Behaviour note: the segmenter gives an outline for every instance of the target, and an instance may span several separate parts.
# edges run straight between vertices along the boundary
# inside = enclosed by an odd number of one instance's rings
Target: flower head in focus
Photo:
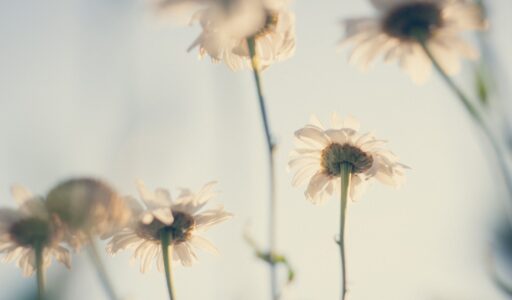
[[[69,268],[71,258],[68,250],[61,245],[62,239],[62,231],[57,220],[52,219],[45,206],[45,203],[41,197],[34,196],[27,190],[20,186],[13,186],[11,190],[13,196],[19,205],[19,209],[0,208],[0,253],[4,254],[3,259],[4,262],[14,261],[23,271],[23,276],[30,276],[34,271],[36,267],[36,249],[42,249],[42,260],[43,268],[46,269],[51,263],[52,256]]]
[[[136,217],[130,225],[114,234],[107,247],[107,251],[112,254],[124,249],[134,249],[133,257],[141,260],[140,271],[144,272],[148,270],[153,259],[157,259],[157,267],[160,271],[164,269],[161,241],[161,235],[170,233],[171,238],[170,247],[173,247],[173,260],[180,261],[183,266],[191,266],[197,258],[193,248],[196,248],[216,252],[216,248],[207,240],[196,234],[206,230],[216,224],[230,219],[232,215],[224,210],[222,206],[215,209],[200,211],[216,194],[214,190],[215,182],[206,184],[198,193],[193,193],[189,190],[183,189],[177,199],[173,200],[168,190],[159,188],[154,192],[148,191],[143,183],[139,181],[138,185],[139,193],[145,207],[137,203],[135,199],[131,199],[133,212]]]
[[[336,113],[332,115],[331,128],[326,129],[316,117],[312,117],[310,123],[295,132],[297,148],[291,154],[289,168],[296,171],[292,181],[293,186],[297,186],[308,183],[305,195],[313,204],[321,204],[334,194],[340,194],[341,178],[341,167],[344,162],[351,165],[352,170],[350,190],[350,199],[355,200],[370,179],[375,179],[385,184],[397,187],[405,180],[404,171],[407,167],[400,163],[395,155],[383,148],[385,141],[376,139],[372,133],[359,133],[359,122],[353,118],[341,120]]]
[[[487,26],[480,8],[477,4],[463,0],[370,0],[378,12],[378,17],[353,18],[345,21],[346,35],[341,45],[354,44],[348,60],[365,69],[381,54],[386,62],[398,61],[400,65],[411,77],[417,83],[422,83],[428,78],[431,72],[431,62],[422,48],[421,42],[429,49],[439,62],[444,71],[449,74],[456,74],[460,68],[460,57],[474,59],[478,58],[478,51],[470,44],[460,36],[461,32],[471,30],[481,30]]]
[[[265,68],[276,62],[284,60],[292,56],[295,50],[295,16],[286,8],[286,2],[282,0],[219,0],[215,1],[207,1],[210,5],[200,10],[194,15],[193,22],[198,22],[202,28],[202,32],[189,48],[189,51],[198,47],[200,59],[209,55],[213,62],[224,62],[231,70],[237,70],[251,66],[251,57],[247,41],[249,37],[254,39],[256,51],[261,68]]]
[[[78,248],[89,241],[91,237],[97,235],[105,237],[126,224],[129,220],[131,216],[131,210],[127,208],[123,199],[106,183],[97,179],[87,178],[75,178],[60,183],[49,192],[47,198],[47,206],[50,213],[59,218],[62,223],[65,230],[66,239],[74,248]]]

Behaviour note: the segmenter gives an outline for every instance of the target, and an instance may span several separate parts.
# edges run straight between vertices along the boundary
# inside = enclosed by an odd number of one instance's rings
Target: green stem
[[[274,161],[275,145],[272,139],[268,117],[261,82],[259,70],[260,70],[259,61],[256,51],[256,42],[254,37],[249,37],[247,40],[248,47],[251,59],[251,63],[258,97],[260,112],[263,124],[268,153],[269,183],[269,223],[268,228],[269,232],[268,236],[269,242],[268,241],[270,255],[274,255],[275,251],[276,237],[275,238],[276,211],[275,188],[275,165]],[[270,263],[270,275],[271,299],[277,300],[279,296],[277,285],[277,273],[276,264]]]
[[[419,42],[424,51],[431,61],[435,68],[450,88],[456,95],[470,115],[481,129],[489,141],[497,157],[500,170],[504,178],[508,192],[512,197],[512,176],[507,167],[506,156],[503,152],[498,142],[492,133],[491,129],[489,127],[478,111],[473,105],[470,100],[443,69],[428,47],[423,39],[418,39]],[[512,220],[512,216],[508,217]]]
[[[41,243],[37,243],[34,248],[35,255],[36,271],[36,272],[38,291],[37,296],[38,294],[38,300],[43,300],[45,291],[44,290],[44,273],[43,258],[44,246],[41,245]]]
[[[97,245],[94,238],[91,235],[89,238],[89,246],[87,247],[87,251],[92,262],[96,270],[98,277],[99,277],[105,291],[108,295],[111,300],[117,300],[118,298],[107,271],[100,256]]]
[[[174,284],[172,268],[172,263],[173,247],[170,242],[171,238],[170,233],[165,230],[161,231],[161,242],[164,265],[167,286],[170,300],[175,300],[176,298],[174,292],[174,287],[173,289]]]
[[[340,167],[341,171],[340,175],[341,177],[341,190],[340,197],[341,201],[340,220],[340,235],[338,243],[340,248],[342,278],[341,281],[342,287],[341,296],[341,300],[344,300],[347,291],[346,268],[345,242],[346,214],[348,199],[348,195],[350,186],[352,170],[352,165],[348,163],[342,163]]]

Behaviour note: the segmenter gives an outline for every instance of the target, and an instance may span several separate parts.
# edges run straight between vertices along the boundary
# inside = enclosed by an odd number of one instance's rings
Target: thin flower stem
[[[170,243],[170,233],[164,230],[161,234],[161,242],[163,259],[167,286],[169,294],[169,300],[175,300],[176,298],[174,292],[174,287],[173,289],[174,284],[172,268],[172,263],[173,247]]]
[[[248,46],[251,58],[251,63],[253,71],[259,102],[260,109],[266,138],[267,145],[269,152],[273,151],[275,145],[274,145],[272,140],[268,118],[266,110],[265,101],[263,94],[261,83],[260,75],[260,71],[259,59],[256,52],[255,43],[255,39],[251,37],[247,39]]]
[[[89,246],[87,247],[87,251],[92,262],[96,270],[98,276],[105,291],[108,295],[111,300],[117,300],[118,298],[107,271],[100,256],[97,245],[94,238],[91,236],[89,236]]]
[[[432,62],[435,68],[439,73],[451,89],[457,96],[461,101],[463,105],[470,115],[474,118],[476,122],[480,124],[480,126],[484,126],[484,122],[477,110],[473,105],[469,99],[455,83],[447,73],[443,69],[428,47],[424,41],[420,41],[420,44],[426,54]]]
[[[341,264],[342,279],[341,280],[342,287],[341,296],[341,300],[344,300],[347,291],[346,268],[345,241],[346,215],[347,206],[349,189],[351,180],[352,165],[348,163],[342,163],[340,167],[341,171],[340,175],[341,177],[341,187],[340,200],[341,204],[340,215],[340,230],[339,239],[338,243],[340,248]]]
[[[40,244],[42,243],[37,243],[34,248],[35,256],[36,269],[37,285],[38,289],[37,298],[39,300],[43,300],[45,291],[44,286],[44,280],[45,282],[44,276],[43,255],[44,247]]]
[[[489,141],[498,159],[498,164],[501,172],[504,178],[508,192],[512,197],[512,175],[506,166],[507,166],[505,155],[502,150],[498,142],[487,124],[478,111],[473,105],[469,99],[459,87],[455,83],[447,73],[443,69],[426,44],[424,40],[419,39],[419,42],[424,51],[431,61],[435,68],[453,92],[454,92],[465,108],[481,129]],[[510,217],[512,222],[512,216],[508,216]],[[512,204],[508,204],[509,207]]]
[[[275,252],[275,234],[276,214],[275,185],[275,165],[274,161],[275,145],[272,139],[269,122],[266,109],[265,100],[262,89],[259,70],[260,70],[258,55],[256,54],[255,40],[254,36],[247,39],[247,41],[256,87],[258,97],[261,116],[264,127],[268,153],[269,183],[269,210],[268,239],[269,254],[272,256]],[[277,272],[275,263],[270,263],[270,273],[271,299],[278,300],[279,296],[277,285]]]

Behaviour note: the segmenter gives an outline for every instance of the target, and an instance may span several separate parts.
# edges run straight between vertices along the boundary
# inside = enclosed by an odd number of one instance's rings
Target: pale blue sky
[[[259,300],[268,298],[266,266],[255,260],[241,236],[247,222],[258,241],[265,242],[266,190],[265,147],[251,72],[231,72],[223,65],[212,65],[209,60],[199,61],[196,54],[184,51],[198,34],[198,28],[175,27],[155,19],[140,0],[6,0],[0,2],[0,140],[0,205],[13,205],[8,190],[11,183],[21,183],[42,194],[58,181],[74,175],[96,175],[108,180],[124,193],[135,194],[134,179],[141,178],[150,186],[199,188],[203,183],[217,178],[221,192],[218,200],[237,217],[206,234],[219,248],[221,256],[200,253],[200,263],[192,268],[176,268],[176,286],[179,299]],[[287,300],[338,299],[339,255],[334,239],[338,226],[338,202],[333,199],[319,208],[304,200],[303,189],[291,188],[286,163],[293,146],[293,132],[306,123],[312,113],[326,120],[333,111],[360,119],[363,130],[375,131],[411,169],[406,185],[398,191],[375,184],[359,202],[349,205],[348,262],[349,300],[386,299],[401,300],[459,300],[504,299],[488,279],[484,266],[490,228],[498,210],[499,180],[488,166],[487,153],[472,123],[437,76],[418,88],[396,65],[379,64],[364,74],[346,63],[346,51],[336,53],[336,44],[343,32],[338,22],[343,18],[374,13],[366,0],[353,3],[338,0],[314,1],[297,0],[293,6],[297,16],[297,53],[292,59],[273,66],[262,75],[272,128],[279,143],[277,152],[278,206],[278,248],[288,254],[297,271],[297,280],[285,296]],[[167,299],[163,275],[154,270],[142,276],[136,266],[130,266],[127,252],[107,261],[117,287],[129,299]],[[73,272],[65,299],[107,299],[83,257],[73,257]],[[512,66],[512,42],[509,38],[511,4],[496,0],[493,39],[503,67]],[[22,278],[19,269],[3,263],[0,267],[0,300],[14,299],[4,293],[13,286],[31,288],[35,280]],[[455,79],[470,89],[470,66]],[[54,275],[63,268],[54,263],[47,284],[60,284]]]

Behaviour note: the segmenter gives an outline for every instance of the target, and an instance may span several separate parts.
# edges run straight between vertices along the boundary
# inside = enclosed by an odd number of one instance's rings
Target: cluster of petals
[[[308,200],[316,204],[322,204],[333,195],[340,193],[341,185],[341,176],[329,174],[325,168],[325,150],[333,144],[344,145],[349,145],[360,151],[371,158],[371,166],[361,172],[356,172],[351,175],[350,198],[355,201],[371,179],[375,179],[387,185],[397,187],[401,185],[405,179],[404,172],[406,166],[398,162],[398,158],[391,152],[384,148],[386,142],[378,139],[371,133],[359,133],[359,122],[352,117],[342,120],[337,114],[333,114],[331,120],[331,128],[326,128],[314,115],[311,119],[310,123],[295,132],[296,140],[296,149],[290,154],[289,168],[295,172],[292,181],[292,185],[299,186],[307,183],[305,194]]]
[[[346,30],[345,38],[341,42],[342,46],[349,44],[353,45],[348,61],[365,69],[379,56],[382,56],[385,62],[397,62],[410,75],[414,82],[419,83],[425,82],[431,74],[432,65],[421,44],[415,36],[414,29],[423,29],[428,32],[423,32],[424,43],[446,73],[450,75],[457,73],[460,68],[460,58],[475,59],[479,56],[477,49],[461,37],[461,32],[466,31],[484,29],[487,25],[482,15],[480,7],[472,1],[460,0],[370,0],[377,11],[377,17],[364,17],[347,19],[344,23]]]
[[[161,2],[160,7],[167,8],[189,6],[196,7],[197,11],[192,16],[191,24],[200,24],[202,31],[189,47],[189,52],[197,47],[200,59],[210,55],[212,62],[224,62],[231,70],[239,70],[251,66],[251,57],[247,41],[248,38],[255,38],[255,50],[259,59],[260,67],[264,68],[276,62],[284,60],[292,56],[295,50],[295,17],[287,8],[287,0],[167,0]]]
[[[71,258],[68,249],[62,246],[62,236],[59,232],[59,225],[50,215],[46,207],[42,197],[35,196],[22,186],[13,186],[11,190],[13,197],[19,205],[18,209],[0,208],[0,253],[5,255],[1,258],[3,262],[13,262],[22,269],[24,276],[31,276],[36,268],[36,259],[35,246],[42,247],[42,265],[45,270],[51,264],[52,256],[69,268],[71,263]]]
[[[207,183],[199,192],[194,193],[187,189],[182,189],[178,197],[173,200],[168,190],[160,188],[152,192],[147,189],[143,183],[139,181],[138,189],[143,206],[135,198],[126,198],[132,204],[131,208],[135,217],[133,222],[128,226],[114,234],[107,247],[107,251],[112,254],[125,249],[134,249],[133,258],[141,260],[140,269],[142,273],[149,269],[152,261],[156,259],[157,269],[161,271],[164,266],[161,240],[158,232],[165,228],[172,228],[178,217],[184,216],[190,220],[190,224],[184,229],[188,232],[184,238],[171,241],[170,247],[173,247],[173,260],[179,261],[183,266],[191,266],[197,259],[194,248],[205,250],[216,253],[216,248],[207,240],[197,234],[207,230],[212,226],[229,219],[232,215],[224,210],[222,206],[212,209],[202,210],[209,200],[215,196],[215,182]]]

